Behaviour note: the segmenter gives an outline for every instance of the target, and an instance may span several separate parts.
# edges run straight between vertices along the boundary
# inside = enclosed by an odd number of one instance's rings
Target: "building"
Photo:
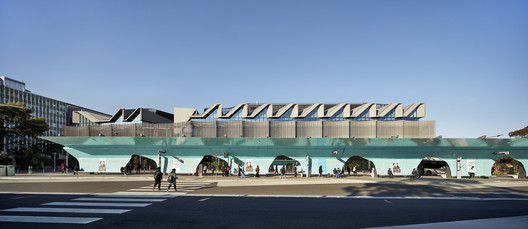
[[[64,129],[66,126],[73,125],[72,118],[73,111],[88,111],[93,114],[98,115],[106,115],[106,114],[58,100],[35,94],[28,90],[24,82],[12,79],[4,76],[0,76],[0,103],[21,103],[25,106],[33,111],[32,116],[43,118],[47,123],[50,129],[43,136],[55,136],[64,135]],[[11,146],[5,146],[4,151]]]
[[[194,108],[174,108],[173,123],[163,122],[147,122],[137,116],[140,112],[120,110],[111,118],[95,119],[87,112],[79,112],[79,120],[92,118],[94,125],[66,127],[66,136],[44,138],[60,144],[80,161],[81,168],[88,172],[116,172],[129,161],[132,155],[138,155],[157,161],[165,173],[174,167],[178,173],[200,174],[206,161],[215,161],[232,168],[232,173],[242,168],[247,174],[253,174],[255,166],[259,165],[263,175],[278,165],[293,165],[306,174],[317,174],[320,167],[325,174],[330,173],[333,168],[342,168],[355,158],[361,158],[368,162],[368,168],[375,168],[379,174],[385,174],[390,167],[396,175],[411,175],[412,169],[417,168],[424,173],[437,171],[424,165],[443,165],[445,177],[465,175],[474,170],[476,176],[488,176],[495,161],[507,155],[520,162],[519,177],[525,177],[524,164],[528,163],[528,139],[458,139],[437,137],[435,131],[435,121],[421,120],[425,115],[425,103],[416,103],[406,106],[400,103],[384,104],[367,103],[361,104],[342,103],[338,104],[243,104],[223,109],[221,104],[214,104],[200,113]]]

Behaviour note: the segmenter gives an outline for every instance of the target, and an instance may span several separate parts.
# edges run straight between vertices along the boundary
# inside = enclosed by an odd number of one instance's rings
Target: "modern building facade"
[[[386,104],[365,103],[361,104],[293,104],[287,104],[243,104],[223,109],[221,104],[215,104],[200,113],[194,108],[175,108],[173,122],[143,122],[130,112],[119,111],[111,118],[97,125],[66,127],[65,137],[46,137],[45,139],[64,145],[66,150],[76,157],[85,171],[94,172],[116,172],[129,161],[132,155],[138,155],[157,161],[165,172],[173,168],[179,173],[195,173],[200,171],[200,165],[206,157],[225,161],[235,171],[241,169],[251,175],[258,164],[263,172],[278,158],[290,158],[305,174],[317,174],[320,167],[326,175],[334,168],[342,168],[351,157],[365,158],[378,174],[385,174],[390,167],[396,175],[408,175],[427,158],[444,162],[447,167],[446,178],[474,170],[476,176],[488,176],[495,160],[508,155],[524,164],[528,163],[528,139],[456,139],[436,137],[434,121],[421,121],[425,114],[425,104],[417,103],[406,106],[400,103]],[[90,113],[79,113],[81,119],[89,119]]]
[[[106,115],[106,114],[58,100],[32,93],[31,91],[27,90],[24,82],[12,79],[4,76],[0,76],[0,103],[21,103],[25,106],[33,111],[32,116],[43,118],[47,123],[50,129],[43,136],[53,136],[64,135],[64,129],[65,127],[73,124],[72,119],[72,113],[75,111],[88,111],[93,114],[102,115]]]

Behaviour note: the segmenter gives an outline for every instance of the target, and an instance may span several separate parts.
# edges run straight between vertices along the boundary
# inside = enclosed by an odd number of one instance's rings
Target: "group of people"
[[[343,177],[345,174],[345,169],[347,172],[349,177],[351,173],[352,170],[353,176],[357,176],[357,168],[358,167],[354,166],[351,168],[350,166],[346,166],[342,168],[344,169],[338,168],[334,168],[332,172],[333,172],[333,174],[336,178]],[[323,177],[323,169],[322,164],[319,168],[319,177]],[[372,167],[369,171],[372,172],[372,169],[375,169],[373,168]]]
[[[178,178],[176,175],[176,169],[171,169],[173,170],[169,173],[167,181],[169,184],[169,185],[166,191],[169,192],[171,186],[174,186],[174,191],[177,191],[176,185],[176,181]],[[157,185],[159,192],[161,189],[161,184],[163,177],[163,173],[162,173],[160,168],[158,168],[155,173],[154,176],[155,183],[153,187],[153,192],[155,189]]]
[[[60,167],[61,167],[62,173],[68,173],[67,168],[68,170],[68,166],[63,163],[62,163]],[[73,169],[73,175],[78,175],[78,173],[79,169],[77,165],[75,165]]]

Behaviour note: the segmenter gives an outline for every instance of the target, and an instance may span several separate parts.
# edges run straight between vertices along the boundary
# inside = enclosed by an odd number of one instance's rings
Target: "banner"
[[[253,172],[253,164],[252,162],[254,161],[250,160],[246,160],[245,165],[246,163],[245,167],[245,171],[246,173],[249,172]]]
[[[399,160],[397,161],[393,161],[393,173],[401,173],[401,169],[399,164]]]
[[[176,172],[179,172],[181,168],[181,164],[180,160],[179,160],[175,158],[173,158],[173,168],[176,169]]]
[[[326,165],[326,159],[319,159],[319,164],[320,168],[322,165],[322,172],[325,173],[327,172]]]
[[[98,171],[106,171],[106,159],[100,159],[99,162],[99,167]]]

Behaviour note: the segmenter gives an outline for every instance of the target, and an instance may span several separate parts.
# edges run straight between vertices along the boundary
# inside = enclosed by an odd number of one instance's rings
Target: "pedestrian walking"
[[[176,175],[176,169],[172,169],[172,170],[169,174],[167,182],[169,183],[169,185],[167,189],[167,191],[168,193],[172,185],[174,185],[174,188],[175,192],[177,191],[176,186],[176,181],[178,178]]]
[[[375,177],[375,169],[373,166],[371,169],[371,175],[370,173],[371,177]]]
[[[63,162],[61,165],[62,173],[65,173],[66,171],[66,166]]]
[[[353,172],[354,176],[357,176],[357,169],[355,165],[353,168]]]
[[[275,170],[274,174],[276,175],[278,172],[278,165],[275,165]]]
[[[341,170],[339,167],[337,170],[336,176],[338,179],[341,175]]]
[[[350,176],[350,172],[351,172],[350,166],[346,166],[348,174],[348,176]]]
[[[160,168],[158,168],[154,175],[155,183],[153,187],[153,192],[157,184],[158,188],[158,191],[161,190],[161,184],[163,176],[163,173],[162,173]]]
[[[389,168],[387,173],[388,173],[389,178],[393,178],[393,173],[391,169],[392,168]]]
[[[323,173],[322,164],[319,168],[319,177],[322,177],[322,171]]]
[[[285,171],[285,167],[283,166],[280,171],[281,173],[280,179],[281,178],[283,177],[286,178]]]
[[[73,171],[73,175],[78,175],[78,170],[79,170],[77,165],[75,165]]]
[[[258,178],[261,176],[259,174],[260,170],[258,164],[255,170],[256,172],[256,177]]]
[[[211,171],[214,176],[215,171],[215,167],[212,163],[211,166]]]
[[[294,177],[297,178],[297,166],[294,166]]]

